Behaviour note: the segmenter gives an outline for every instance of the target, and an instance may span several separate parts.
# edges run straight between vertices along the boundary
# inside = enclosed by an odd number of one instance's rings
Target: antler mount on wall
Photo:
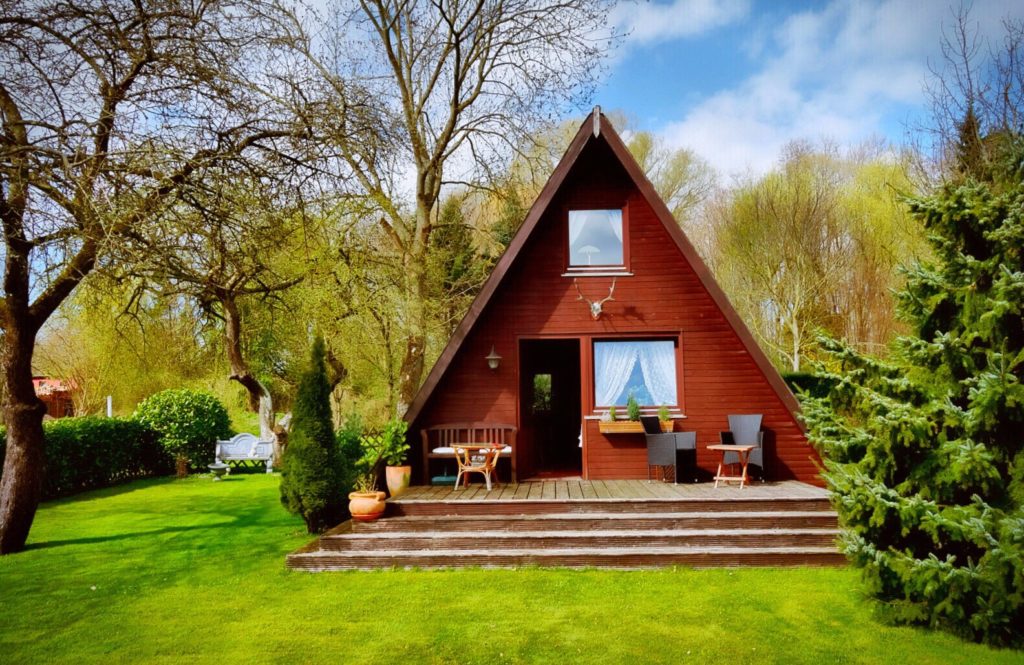
[[[616,283],[616,278],[613,279],[607,296],[600,300],[590,300],[583,295],[576,278],[572,280],[578,294],[577,301],[585,301],[588,305],[592,319],[596,321],[599,320],[603,312],[603,304],[608,301],[614,300],[613,295]]]

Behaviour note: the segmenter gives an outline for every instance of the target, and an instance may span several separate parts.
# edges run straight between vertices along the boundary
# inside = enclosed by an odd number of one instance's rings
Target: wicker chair
[[[673,476],[674,482],[678,483],[680,473],[679,464],[679,452],[684,451],[692,459],[688,464],[690,473],[695,475],[696,469],[696,432],[680,432],[662,433],[658,417],[651,416],[640,417],[647,443],[648,467],[648,480],[651,480],[651,466],[662,467],[671,466],[673,470]]]
[[[480,473],[484,476],[488,492],[492,489],[492,474],[495,474],[495,467],[504,447],[497,443],[491,447],[484,447],[476,446],[462,447],[456,444],[454,448],[455,459],[458,465],[458,471],[454,486],[455,490],[459,488],[461,479],[467,487],[469,483],[468,478],[468,473]]]

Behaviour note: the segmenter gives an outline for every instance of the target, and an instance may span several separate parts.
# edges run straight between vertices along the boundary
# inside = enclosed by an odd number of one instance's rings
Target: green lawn
[[[856,574],[849,570],[821,569],[672,570],[633,572],[526,570],[401,571],[318,574],[286,572],[283,555],[308,541],[299,521],[283,512],[277,498],[278,477],[253,473],[213,484],[208,478],[144,481],[43,505],[37,517],[28,552],[0,558],[0,660],[4,662],[177,662],[186,658],[203,662],[548,662],[953,663],[1024,662],[1021,652],[1001,652],[918,630],[887,627],[873,621],[867,604],[860,599]]]

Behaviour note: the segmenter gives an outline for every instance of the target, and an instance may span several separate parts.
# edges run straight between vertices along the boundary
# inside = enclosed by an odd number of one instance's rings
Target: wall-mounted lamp
[[[492,344],[492,348],[490,352],[485,358],[487,362],[488,366],[491,370],[496,370],[499,366],[502,359],[502,356],[496,353],[494,346]]]

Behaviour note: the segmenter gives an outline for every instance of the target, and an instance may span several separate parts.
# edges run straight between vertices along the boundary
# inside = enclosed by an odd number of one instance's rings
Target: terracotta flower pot
[[[381,491],[373,492],[352,492],[348,495],[350,500],[349,510],[353,520],[360,521],[374,521],[383,515],[386,506],[385,501],[385,493]]]
[[[396,497],[403,493],[410,486],[411,472],[411,466],[406,465],[402,466],[386,466],[386,483],[391,497]]]

